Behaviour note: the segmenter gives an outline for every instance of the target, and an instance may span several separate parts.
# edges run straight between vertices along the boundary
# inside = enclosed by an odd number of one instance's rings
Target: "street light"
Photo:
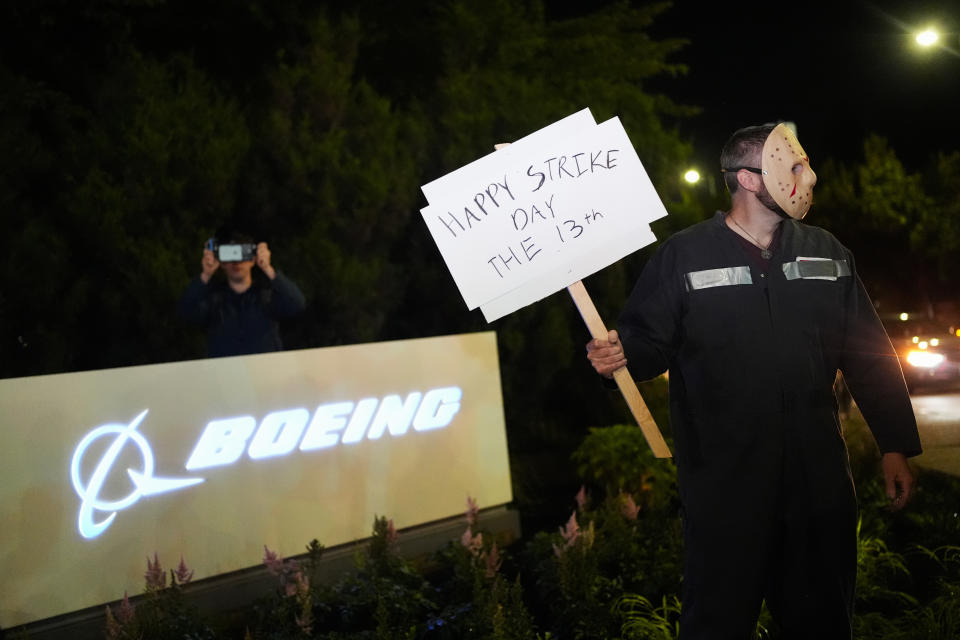
[[[686,171],[683,177],[686,182],[690,184],[695,184],[700,181],[700,176],[699,172],[694,169],[690,169]]]
[[[929,28],[917,34],[915,38],[917,43],[921,46],[925,47],[929,47],[937,43],[939,39],[939,35],[933,28]]]

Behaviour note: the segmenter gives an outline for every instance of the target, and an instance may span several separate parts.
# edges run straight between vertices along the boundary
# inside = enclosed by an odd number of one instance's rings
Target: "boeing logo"
[[[256,460],[290,454],[298,445],[301,451],[328,448],[338,444],[355,444],[364,439],[377,440],[388,431],[394,437],[404,436],[411,427],[419,432],[447,427],[459,410],[463,391],[458,387],[441,387],[424,392],[410,392],[405,399],[397,395],[320,405],[312,414],[304,407],[270,412],[259,422],[250,415],[209,421],[185,464],[187,472],[235,463],[246,452],[249,458]],[[71,482],[81,501],[78,517],[78,530],[84,538],[91,539],[99,536],[112,524],[118,512],[131,506],[143,497],[181,489],[204,482],[201,477],[160,477],[154,475],[155,462],[150,444],[137,429],[148,413],[145,409],[128,424],[104,424],[90,431],[77,445],[71,461]],[[103,500],[100,493],[119,455],[128,444],[137,447],[143,462],[143,470],[125,469],[133,487],[127,496],[118,500]],[[84,455],[93,443],[107,437],[113,437],[88,479],[82,477]],[[108,514],[98,522],[94,519],[97,512]]]
[[[78,521],[78,528],[81,535],[88,539],[97,537],[110,526],[119,511],[133,505],[143,496],[158,494],[203,482],[203,478],[162,478],[154,476],[154,457],[148,441],[136,429],[147,414],[146,409],[132,420],[128,425],[116,424],[105,424],[94,429],[83,438],[75,449],[71,462],[71,478],[74,488],[81,500]],[[129,441],[139,448],[144,465],[142,473],[128,468],[127,472],[134,486],[133,490],[125,497],[119,500],[109,501],[100,498],[100,492],[119,454]],[[80,471],[84,454],[93,442],[112,435],[113,440],[95,467],[88,481],[84,484]],[[109,512],[108,516],[100,522],[94,522],[94,511]]]

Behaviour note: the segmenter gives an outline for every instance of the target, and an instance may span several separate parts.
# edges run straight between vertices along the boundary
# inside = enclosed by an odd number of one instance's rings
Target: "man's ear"
[[[755,193],[759,191],[762,177],[752,172],[744,170],[737,171],[737,178],[739,186],[745,190]]]

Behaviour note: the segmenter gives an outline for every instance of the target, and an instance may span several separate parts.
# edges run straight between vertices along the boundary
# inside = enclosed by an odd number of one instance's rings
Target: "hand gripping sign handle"
[[[646,405],[634,381],[626,368],[625,366],[613,372],[613,376],[631,411],[656,458],[666,458],[671,457],[671,453]],[[592,336],[596,339],[603,340],[608,339],[608,332],[599,314],[582,281],[578,280],[567,288]]]

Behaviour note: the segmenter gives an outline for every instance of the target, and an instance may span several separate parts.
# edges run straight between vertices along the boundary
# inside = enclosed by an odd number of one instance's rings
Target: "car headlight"
[[[908,363],[915,367],[924,368],[932,368],[938,366],[944,362],[946,358],[943,354],[926,351],[911,350],[906,357]]]

